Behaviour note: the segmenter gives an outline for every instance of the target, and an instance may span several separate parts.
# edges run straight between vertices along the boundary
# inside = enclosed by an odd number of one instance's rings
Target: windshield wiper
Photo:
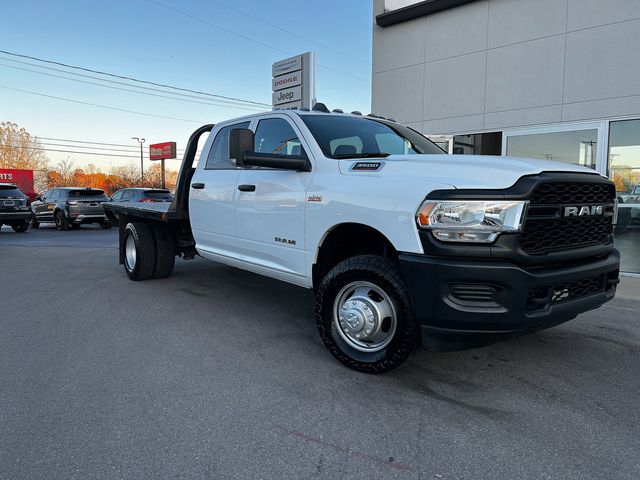
[[[367,153],[360,153],[346,154],[342,154],[334,155],[333,158],[337,159],[360,158],[382,158],[387,157],[391,154],[379,152],[369,152]]]

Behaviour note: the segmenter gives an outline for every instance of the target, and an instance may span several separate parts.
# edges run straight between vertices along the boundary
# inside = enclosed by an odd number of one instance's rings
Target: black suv
[[[32,227],[38,228],[39,224],[45,222],[55,222],[57,230],[67,230],[71,227],[78,228],[81,224],[98,223],[103,228],[110,228],[111,224],[106,217],[102,206],[103,202],[110,200],[103,190],[87,188],[64,187],[51,189],[38,198],[31,204],[34,216]]]
[[[0,183],[0,228],[4,224],[11,226],[15,232],[22,233],[27,231],[30,222],[32,218],[32,213],[29,204],[29,199],[15,184]]]
[[[173,200],[173,196],[169,190],[161,189],[129,188],[124,188],[115,192],[111,197],[111,201],[116,202],[169,202]]]

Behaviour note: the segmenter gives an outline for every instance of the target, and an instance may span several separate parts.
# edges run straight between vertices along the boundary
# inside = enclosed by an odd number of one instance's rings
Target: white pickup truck
[[[616,209],[615,184],[589,169],[564,163],[504,157],[448,155],[416,131],[378,116],[329,112],[321,103],[312,109],[267,112],[202,127],[192,135],[185,154],[173,204],[105,204],[108,215],[120,218],[120,260],[132,281],[170,276],[176,255],[188,259],[197,255],[316,291],[316,321],[320,336],[331,353],[347,366],[368,373],[382,373],[400,365],[419,344],[430,350],[442,351],[474,347],[558,324],[613,299],[618,281],[619,257],[612,238]],[[200,135],[211,131],[196,167],[192,168]]]

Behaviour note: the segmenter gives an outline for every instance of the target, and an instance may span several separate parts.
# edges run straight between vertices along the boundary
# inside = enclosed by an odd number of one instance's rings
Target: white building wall
[[[373,38],[372,111],[408,124],[427,134],[447,134],[489,131],[523,126],[640,115],[640,0],[482,0],[384,28],[374,25]],[[374,16],[385,11],[384,0],[374,0]],[[386,10],[412,3],[387,1]]]

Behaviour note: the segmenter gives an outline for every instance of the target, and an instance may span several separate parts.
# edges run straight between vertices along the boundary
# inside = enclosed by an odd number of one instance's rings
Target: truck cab
[[[195,170],[183,167],[184,185],[188,220],[171,235],[172,257],[191,242],[194,251],[202,257],[315,290],[316,322],[322,340],[334,356],[349,367],[369,373],[381,373],[401,365],[417,344],[438,351],[472,347],[555,325],[613,299],[618,278],[619,258],[612,237],[616,201],[614,184],[590,169],[568,164],[520,158],[449,155],[414,130],[383,117],[333,112],[320,108],[313,111],[294,110],[267,112],[221,123],[212,128]],[[136,221],[122,229],[121,250],[138,260]],[[120,254],[130,278],[139,264],[127,265],[127,254]]]

